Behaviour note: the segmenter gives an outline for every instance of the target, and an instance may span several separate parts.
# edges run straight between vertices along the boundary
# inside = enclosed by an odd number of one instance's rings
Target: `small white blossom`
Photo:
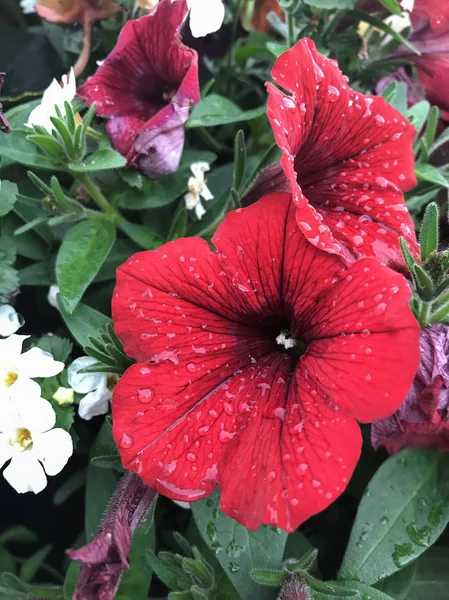
[[[54,126],[49,117],[56,117],[56,105],[62,113],[65,114],[64,101],[71,103],[75,96],[76,92],[76,82],[73,67],[69,74],[62,76],[62,87],[55,78],[44,92],[41,103],[30,113],[26,126],[31,128],[35,125],[39,125],[43,127],[49,132],[53,130]]]
[[[11,461],[3,472],[4,477],[13,488],[19,493],[32,492],[36,494],[42,491],[47,485],[47,479],[46,474],[50,476],[55,475],[61,471],[74,451],[70,434],[61,428],[54,428],[56,420],[55,412],[48,401],[40,397],[40,386],[26,397],[14,395],[10,402],[0,403],[0,469],[7,461]]]
[[[24,322],[23,318],[19,315],[13,307],[9,305],[0,305],[0,336],[7,337],[15,333],[19,328],[23,326]]]
[[[201,197],[206,201],[212,200],[214,197],[207,186],[204,174],[210,170],[210,165],[206,162],[197,162],[191,164],[190,168],[193,174],[188,181],[188,193],[184,196],[186,207],[189,210],[194,209],[198,219],[202,218],[206,211],[201,201]]]
[[[415,0],[402,0],[400,3],[402,10],[406,10],[410,12],[413,10]]]
[[[86,356],[75,359],[68,369],[68,382],[75,392],[82,394],[87,394],[80,400],[78,412],[80,417],[89,421],[92,417],[108,413],[109,402],[112,397],[112,390],[118,378],[115,375],[101,372],[93,373],[79,373],[79,371],[91,366],[97,362],[94,358]]]
[[[24,398],[31,394],[36,394],[40,389],[39,385],[31,378],[42,377],[51,377],[61,372],[64,368],[64,363],[59,361],[55,361],[51,354],[36,347],[32,348],[23,354],[22,349],[23,342],[30,337],[14,334],[7,338],[0,340],[0,401],[8,398],[13,394],[17,397]]]
[[[190,27],[192,34],[195,38],[202,37],[219,30],[223,22],[225,14],[225,9],[222,0],[187,0],[187,5],[190,10]]]
[[[20,0],[20,7],[21,7],[24,14],[31,14],[35,12],[35,8],[36,0]]]
[[[60,290],[59,286],[56,284],[52,284],[49,289],[48,293],[47,298],[48,303],[54,308],[58,309],[57,295],[59,294]]]

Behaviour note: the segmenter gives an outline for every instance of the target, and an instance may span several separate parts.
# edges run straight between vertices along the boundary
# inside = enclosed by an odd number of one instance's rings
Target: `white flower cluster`
[[[7,336],[0,340],[0,468],[9,462],[3,473],[4,477],[18,493],[31,492],[38,493],[46,487],[47,481],[46,475],[55,475],[63,469],[73,451],[72,439],[69,433],[60,428],[55,428],[56,415],[51,403],[41,397],[41,388],[34,378],[55,376],[64,369],[64,363],[55,360],[51,354],[35,347],[25,352],[22,351],[23,342],[30,337],[14,333],[24,322],[11,305],[0,306],[0,335]]]

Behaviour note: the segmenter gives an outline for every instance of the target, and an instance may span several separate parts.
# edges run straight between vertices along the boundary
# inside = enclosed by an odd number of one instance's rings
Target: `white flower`
[[[210,171],[210,165],[206,162],[197,162],[190,165],[193,176],[188,179],[188,193],[184,196],[186,207],[189,210],[194,209],[198,220],[207,212],[201,202],[200,196],[206,201],[212,200],[214,197],[206,185],[206,181],[204,176],[205,172]]]
[[[36,0],[20,0],[20,7],[21,7],[24,14],[31,14],[35,12],[35,8]]]
[[[202,37],[219,30],[223,22],[225,14],[225,8],[221,0],[187,0],[187,5],[190,10],[190,28],[193,36],[197,38]]]
[[[33,395],[40,391],[40,386],[31,378],[40,377],[51,377],[61,372],[64,368],[64,363],[59,361],[55,361],[51,354],[36,347],[32,348],[23,354],[22,349],[23,342],[30,336],[14,335],[0,341],[0,400],[7,399],[13,394],[17,397],[25,398],[29,395]]]
[[[23,319],[16,311],[13,306],[7,305],[0,305],[0,336],[7,337],[15,333],[24,323]]]
[[[403,0],[400,2],[401,8],[402,10],[406,10],[410,12],[412,12],[414,5],[415,0]]]
[[[70,434],[61,428],[53,428],[56,421],[55,412],[48,401],[40,397],[40,386],[26,397],[14,395],[10,402],[4,402],[0,404],[0,469],[8,460],[12,460],[3,473],[4,477],[18,493],[32,492],[36,494],[43,490],[47,484],[46,474],[50,476],[55,475],[61,471],[74,451]]]
[[[99,372],[95,373],[79,373],[79,371],[93,365],[97,361],[91,357],[86,356],[75,359],[68,369],[68,382],[75,392],[82,394],[86,394],[81,400],[79,404],[78,414],[82,418],[89,421],[92,417],[108,413],[109,402],[112,397],[112,389],[117,381],[117,377],[111,374],[103,373]]]
[[[35,125],[39,125],[43,127],[49,132],[53,130],[54,126],[49,117],[56,116],[56,105],[61,111],[65,115],[64,102],[66,101],[70,103],[74,99],[76,92],[76,82],[73,67],[69,74],[62,76],[62,87],[55,78],[44,92],[41,103],[30,114],[26,126],[31,128]]]
[[[48,293],[47,298],[48,303],[54,308],[58,309],[57,295],[59,294],[60,290],[59,286],[56,284],[52,284],[49,289]]]

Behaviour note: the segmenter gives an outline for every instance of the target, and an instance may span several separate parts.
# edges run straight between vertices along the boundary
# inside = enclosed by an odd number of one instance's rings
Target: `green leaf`
[[[79,562],[73,561],[70,564],[66,573],[63,592],[64,592],[64,600],[73,600],[74,592],[78,581],[79,573],[81,566]]]
[[[439,237],[439,227],[438,229],[439,213],[438,206],[435,202],[431,202],[426,208],[420,231],[420,242],[421,258],[423,262],[435,251],[437,250]]]
[[[421,101],[413,106],[407,111],[406,116],[407,118],[415,128],[418,136],[422,129],[428,117],[430,109],[430,103],[426,101]]]
[[[414,577],[416,566],[416,561],[389,577],[376,584],[376,588],[387,594],[396,600],[409,600],[409,594]]]
[[[39,598],[46,600],[50,598],[62,598],[62,589],[56,586],[38,585],[32,585],[22,580],[12,573],[3,573],[1,578],[0,591],[0,598],[2,598],[1,594],[3,593],[7,594],[4,600],[16,600],[24,598],[31,600],[35,600]]]
[[[449,587],[449,549],[444,547],[432,547],[421,556],[416,563],[416,569],[411,588],[406,600],[447,600]]]
[[[251,120],[265,114],[266,107],[262,106],[258,108],[246,111],[242,111],[238,106],[226,98],[215,94],[210,94],[194,107],[191,113],[190,119],[186,122],[186,127],[192,128],[199,127],[210,127]]]
[[[15,162],[40,169],[44,169],[54,171],[63,169],[62,165],[57,161],[53,160],[50,156],[43,154],[33,142],[27,139],[27,133],[20,131],[14,131],[10,134],[0,136],[0,155]]]
[[[327,587],[332,589],[332,592],[328,589],[327,591],[313,590],[313,600],[331,600],[343,598],[351,598],[351,600],[392,600],[391,597],[383,592],[364,583],[356,581],[349,581],[345,582],[337,581],[328,581],[323,582]],[[308,584],[310,582],[306,580]]]
[[[137,244],[142,248],[148,250],[155,249],[164,243],[164,240],[157,234],[147,227],[137,224],[126,222],[120,226],[123,231]]]
[[[83,468],[77,471],[66,480],[58,489],[55,494],[53,498],[53,502],[55,505],[59,505],[63,504],[75,493],[85,485],[86,481],[87,470]]]
[[[418,180],[425,181],[444,187],[449,188],[449,183],[439,170],[435,167],[429,164],[425,163],[416,163],[415,168],[415,173]]]
[[[440,114],[438,107],[432,106],[428,117],[426,129],[423,137],[423,141],[425,144],[425,148],[429,149],[433,143],[435,136]]]
[[[92,539],[100,524],[106,509],[119,481],[119,476],[117,471],[99,468],[89,461],[86,483],[85,498],[85,530],[87,542]],[[104,453],[103,449],[111,443],[111,425],[107,419],[101,428],[97,438],[91,450],[90,459],[100,453]]]
[[[126,158],[111,148],[104,148],[91,155],[81,163],[72,163],[68,166],[70,170],[76,173],[95,172],[105,170],[110,170],[122,168],[126,165]]]
[[[236,190],[239,190],[242,184],[245,172],[246,166],[246,149],[245,138],[243,130],[239,130],[235,136],[234,145],[234,163],[233,186]]]
[[[285,44],[277,42],[269,41],[266,45],[267,48],[270,53],[277,58],[282,54],[288,50],[288,46]]]
[[[7,528],[0,536],[0,545],[4,545],[9,542],[36,542],[38,539],[38,535],[33,531],[24,526],[20,525],[15,525]]]
[[[419,50],[409,42],[407,38],[406,38],[383,21],[379,18],[365,12],[361,10],[355,9],[349,12],[349,15],[354,18],[368,23],[378,29],[390,35],[397,41],[403,44],[410,50],[415,54],[420,55]]]
[[[2,217],[9,213],[12,209],[15,203],[18,193],[18,188],[16,184],[9,181],[0,181],[0,217]]]
[[[380,0],[381,4],[388,10],[393,14],[398,15],[402,15],[402,11],[397,1],[398,0]]]
[[[45,336],[39,339],[35,346],[51,354],[55,360],[60,361],[65,363],[72,350],[73,346],[70,340],[54,335],[48,335],[50,336]]]
[[[259,569],[255,568],[250,571],[250,576],[254,582],[260,585],[274,586],[278,587],[282,585],[284,579],[284,575],[283,571],[279,570],[265,569]]]
[[[106,281],[115,280],[117,267],[121,265],[133,254],[141,250],[138,245],[126,239],[117,239],[108,256],[94,280],[94,283]]]
[[[46,545],[35,553],[24,562],[21,567],[20,572],[20,578],[29,583],[34,577],[45,561],[51,550],[53,546],[49,545]]]
[[[6,298],[12,295],[18,289],[19,285],[19,279],[17,270],[6,263],[2,262],[0,264],[0,296]]]
[[[416,264],[413,267],[412,273],[420,295],[423,299],[428,301],[432,299],[435,291],[434,289],[434,285],[431,278],[423,268],[420,265]]]
[[[248,575],[253,568],[265,568],[276,569],[282,567],[282,559],[287,538],[287,533],[277,528],[262,525],[257,531],[250,531],[232,519],[223,514],[219,508],[219,495],[217,490],[205,500],[194,502],[191,506],[194,519],[205,542],[213,552],[242,599],[253,598],[264,600],[272,597],[272,590],[259,587]]]
[[[372,584],[396,572],[414,560],[428,548],[438,538],[449,520],[449,455],[430,449],[407,449],[387,460],[374,475],[360,504],[338,579],[360,579],[367,583]]]
[[[84,348],[89,344],[89,338],[98,336],[100,331],[109,323],[111,323],[110,319],[101,313],[83,303],[79,303],[75,310],[70,315],[65,309],[58,296],[58,303],[62,318],[76,341]]]
[[[64,149],[58,141],[52,137],[45,135],[41,135],[33,134],[28,136],[28,139],[38,145],[43,151],[47,153],[52,157],[58,160],[62,159],[65,155]]]
[[[73,312],[81,299],[85,291],[97,274],[108,255],[115,241],[116,231],[111,222],[87,220],[76,225],[70,229],[64,238],[56,259],[56,274],[57,282],[60,288],[60,298],[68,313]]]
[[[50,263],[48,260],[43,260],[32,264],[19,270],[20,284],[26,286],[49,286],[54,283],[55,275]]]

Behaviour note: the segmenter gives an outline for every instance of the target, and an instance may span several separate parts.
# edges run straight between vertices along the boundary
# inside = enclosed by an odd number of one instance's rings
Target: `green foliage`
[[[248,577],[248,573],[254,568],[265,568],[275,569],[281,567],[287,536],[286,532],[279,529],[267,526],[262,526],[256,531],[249,531],[234,520],[223,514],[219,508],[219,492],[214,492],[210,497],[192,504],[192,510],[194,518],[203,539],[215,555],[220,564],[242,599],[256,597],[262,600],[272,598],[274,593],[268,588],[260,588]]]
[[[423,553],[440,535],[449,521],[449,455],[430,449],[408,449],[388,459],[376,473],[370,483],[360,504],[349,542],[339,574],[339,580],[360,580],[369,584],[373,584],[405,567]]]

